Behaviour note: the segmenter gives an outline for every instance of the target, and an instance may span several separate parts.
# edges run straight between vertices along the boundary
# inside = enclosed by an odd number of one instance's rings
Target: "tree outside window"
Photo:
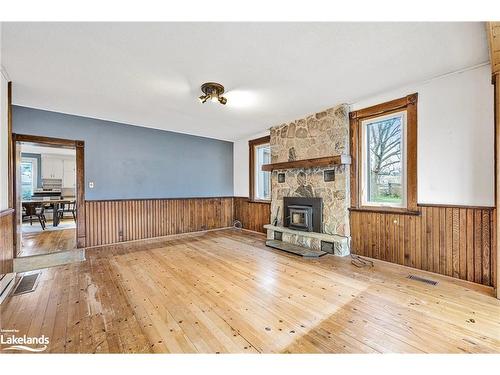
[[[368,120],[363,122],[364,145],[365,149],[364,156],[364,169],[366,174],[363,189],[365,195],[364,199],[367,203],[381,205],[404,206],[404,135],[404,126],[405,118],[404,113],[400,113]]]

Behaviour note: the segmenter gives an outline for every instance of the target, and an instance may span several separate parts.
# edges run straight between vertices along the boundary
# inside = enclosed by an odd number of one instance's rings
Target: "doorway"
[[[14,253],[15,258],[47,254],[85,247],[84,192],[84,142],[80,141],[29,135],[13,134],[13,160],[15,160],[13,193],[16,212],[16,224],[14,228]]]

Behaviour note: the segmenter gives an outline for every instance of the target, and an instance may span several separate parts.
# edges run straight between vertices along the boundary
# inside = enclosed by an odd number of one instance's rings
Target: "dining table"
[[[30,207],[44,205],[50,205],[53,210],[53,227],[58,227],[60,220],[59,215],[57,215],[58,210],[61,205],[68,204],[76,202],[75,198],[60,198],[56,199],[52,198],[50,199],[32,199],[22,200],[22,205],[27,208]]]

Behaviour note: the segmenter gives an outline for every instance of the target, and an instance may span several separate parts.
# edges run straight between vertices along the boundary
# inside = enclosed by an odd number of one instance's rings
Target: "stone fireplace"
[[[334,253],[341,256],[349,254],[350,240],[349,215],[348,209],[350,205],[349,180],[349,164],[337,164],[323,167],[314,166],[309,167],[274,169],[271,175],[272,196],[271,203],[271,225],[266,226],[269,239],[276,239],[275,232],[283,232],[278,234],[282,241],[312,249],[322,249],[325,242],[333,243]],[[340,105],[289,123],[270,128],[271,164],[342,155],[349,155],[349,105]],[[308,217],[308,209],[303,207],[302,212],[293,207],[295,217],[291,217],[290,205],[312,207],[310,201],[320,202],[320,213],[315,215],[317,224],[313,226],[314,216]],[[299,222],[296,226],[289,223],[295,219]],[[300,204],[302,198],[306,203],[309,198],[310,203]]]

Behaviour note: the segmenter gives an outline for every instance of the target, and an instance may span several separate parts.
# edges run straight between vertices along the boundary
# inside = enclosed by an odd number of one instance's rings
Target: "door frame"
[[[20,245],[20,232],[18,229],[22,213],[19,207],[18,196],[18,170],[20,167],[20,152],[18,155],[18,142],[24,142],[42,146],[48,146],[75,149],[76,155],[76,206],[77,210],[76,231],[76,236],[77,248],[84,248],[86,243],[85,216],[85,198],[84,155],[85,143],[81,140],[73,140],[33,135],[21,134],[12,133],[12,152],[11,157],[14,165],[12,169],[12,192],[13,206],[15,210],[15,220],[13,242],[14,240],[14,257],[17,257],[18,249]]]

